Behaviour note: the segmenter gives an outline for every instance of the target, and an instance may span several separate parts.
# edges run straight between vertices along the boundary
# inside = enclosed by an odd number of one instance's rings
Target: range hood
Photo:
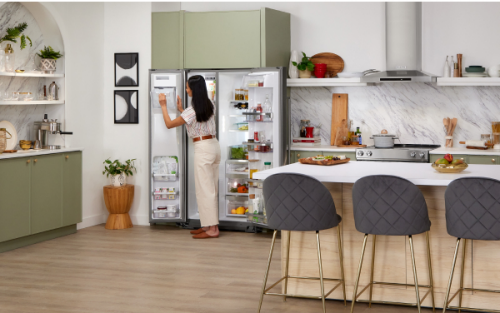
[[[373,74],[362,77],[360,81],[369,83],[390,82],[436,82],[436,76],[422,72],[422,4],[414,2],[385,2],[386,24],[386,71]]]

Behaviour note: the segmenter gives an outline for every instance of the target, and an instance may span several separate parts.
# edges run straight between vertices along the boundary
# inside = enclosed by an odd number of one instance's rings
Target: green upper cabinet
[[[183,69],[183,17],[184,13],[181,11],[179,12],[156,12],[152,13],[152,62],[151,69]]]
[[[30,233],[30,178],[31,162],[30,158],[14,158],[0,161],[0,172],[3,179],[0,179],[0,242],[1,242],[29,235]]]
[[[248,68],[288,66],[291,44],[290,21],[290,14],[266,8],[259,10],[249,11],[193,12],[168,12],[152,13],[152,67],[156,69],[175,69],[179,68],[202,69],[208,68],[213,69]]]
[[[31,234],[35,234],[41,232],[58,228],[62,226],[62,206],[63,182],[62,177],[63,173],[62,154],[51,154],[49,155],[44,155],[31,158],[32,167],[31,176]]]
[[[82,152],[72,152],[63,154],[63,191],[62,226],[66,226],[76,224],[82,222]]]

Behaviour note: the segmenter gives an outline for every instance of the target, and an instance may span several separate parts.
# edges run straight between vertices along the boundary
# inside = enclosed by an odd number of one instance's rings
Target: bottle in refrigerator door
[[[255,111],[257,113],[262,113],[263,111],[262,104],[260,103],[258,103],[256,108]],[[257,122],[261,122],[263,121],[263,117],[262,115],[258,115],[255,117],[255,121]]]
[[[263,121],[265,122],[269,122],[273,119],[272,118],[270,113],[272,113],[272,106],[271,102],[269,98],[269,95],[266,95],[266,98],[264,102],[263,107],[265,113],[269,113],[270,114],[266,114],[263,118]]]
[[[263,170],[268,170],[272,168],[271,163],[272,162],[264,162],[264,166]]]

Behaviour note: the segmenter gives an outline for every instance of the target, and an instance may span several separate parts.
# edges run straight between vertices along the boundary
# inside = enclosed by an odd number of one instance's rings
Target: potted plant
[[[300,63],[294,62],[291,63],[298,68],[299,72],[299,78],[310,78],[311,74],[314,69],[315,65],[311,62],[309,56],[308,58],[304,52],[302,52],[303,56],[301,61]]]
[[[63,56],[59,51],[55,51],[51,46],[44,46],[44,49],[43,49],[39,51],[41,52],[36,54],[41,58],[41,62],[40,69],[46,73],[52,74],[55,72],[56,68],[56,61]]]
[[[116,187],[118,187],[126,185],[126,180],[127,176],[133,176],[133,172],[137,172],[134,163],[135,159],[130,159],[125,161],[125,163],[122,163],[118,160],[111,161],[109,158],[102,163],[106,166],[102,174],[105,175],[111,179],[111,184]]]
[[[4,37],[0,38],[0,43],[7,41],[11,42],[16,43],[18,38],[20,39],[20,47],[22,51],[27,45],[27,39],[29,42],[31,48],[32,42],[29,36],[24,35],[23,33],[29,25],[25,22],[19,24],[12,28],[7,28],[7,33]],[[5,70],[9,72],[13,72],[15,68],[15,60],[14,51],[10,43],[6,45],[5,52]]]

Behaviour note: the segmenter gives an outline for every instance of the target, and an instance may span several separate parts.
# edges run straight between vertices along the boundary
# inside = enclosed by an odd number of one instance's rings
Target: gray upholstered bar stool
[[[265,276],[261,293],[258,312],[260,312],[264,295],[283,296],[285,302],[287,297],[322,299],[323,311],[326,313],[325,298],[334,291],[337,287],[342,286],[345,305],[346,303],[345,285],[340,227],[341,217],[337,214],[333,199],[328,189],[319,181],[311,177],[301,174],[284,173],[271,176],[264,180],[263,191],[269,228],[274,229],[273,237]],[[291,231],[316,231],[319,277],[304,277],[290,276],[288,272]],[[319,231],[333,228],[337,226],[337,231],[341,278],[337,279],[323,277]],[[289,231],[286,254],[285,276],[267,288],[267,281],[276,237],[278,230]],[[287,294],[288,278],[320,280],[321,296]],[[284,294],[267,292],[271,289],[284,279]],[[324,280],[340,282],[325,295],[324,287]]]
[[[500,240],[500,181],[488,178],[472,177],[468,177],[455,180],[447,187],[445,194],[446,220],[447,230],[448,234],[457,238],[456,247],[452,265],[450,277],[443,307],[443,313],[447,308],[460,310],[487,312],[500,312],[500,310],[469,308],[462,307],[462,297],[463,291],[474,291],[500,293],[500,290],[494,290],[467,288],[463,288],[465,256],[467,240]],[[459,290],[449,299],[450,291],[460,243],[463,238],[463,243],[460,285]],[[459,294],[459,303],[458,307],[449,306],[449,303]]]
[[[360,232],[365,233],[358,270],[357,278],[355,283],[352,301],[351,312],[353,312],[355,303],[360,295],[369,287],[369,299],[361,302],[368,302],[371,308],[371,303],[383,303],[413,306],[417,306],[419,312],[421,312],[421,303],[430,293],[432,298],[432,305],[434,310],[434,296],[429,239],[428,233],[431,223],[429,219],[426,202],[421,192],[414,184],[403,178],[385,175],[375,175],[361,178],[354,184],[352,193],[355,227]],[[378,235],[397,236],[408,236],[411,253],[414,280],[414,284],[403,284],[387,282],[379,282],[373,281],[375,250],[376,239]],[[386,285],[415,286],[416,294],[416,304],[391,302],[387,301],[372,301],[372,294],[373,284]],[[429,285],[419,285],[418,283],[412,235],[426,233],[429,279]],[[357,292],[368,235],[373,235],[370,283],[358,294]],[[419,291],[421,287],[430,288],[421,300]]]

